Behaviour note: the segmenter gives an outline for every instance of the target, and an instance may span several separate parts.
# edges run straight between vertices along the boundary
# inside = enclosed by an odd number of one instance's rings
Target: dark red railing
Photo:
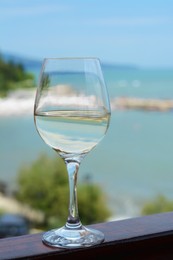
[[[105,259],[136,259],[134,260],[149,259],[173,259],[173,215],[172,211],[167,213],[157,214],[153,215],[122,220],[110,222],[101,223],[91,226],[100,230],[105,233],[105,241],[101,244],[96,246],[80,249],[57,249],[45,246],[41,241],[42,233],[2,239],[0,241],[0,259],[74,259],[98,259],[108,257]]]

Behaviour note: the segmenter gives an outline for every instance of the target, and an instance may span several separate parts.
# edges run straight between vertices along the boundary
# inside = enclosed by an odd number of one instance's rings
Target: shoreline
[[[10,116],[32,115],[32,114],[34,107],[35,93],[36,89],[31,89],[23,90],[22,89],[9,93],[9,95],[8,96],[4,98],[0,98],[0,115],[1,117],[8,116]],[[166,112],[173,111],[173,100],[171,99],[150,99],[146,98],[146,99],[138,97],[128,97],[119,96],[121,97],[113,98],[111,100],[111,109],[112,111],[119,110],[134,110],[153,111]]]
[[[173,100],[171,99],[154,99],[135,97],[117,97],[119,98],[114,98],[111,102],[113,108],[116,109],[129,109],[138,110],[153,111],[157,111],[164,112],[173,111]]]
[[[10,92],[8,96],[4,98],[0,98],[0,116],[15,116],[28,115],[32,115],[32,114],[34,107],[35,93],[35,89],[31,89],[25,90],[20,89],[13,92]]]

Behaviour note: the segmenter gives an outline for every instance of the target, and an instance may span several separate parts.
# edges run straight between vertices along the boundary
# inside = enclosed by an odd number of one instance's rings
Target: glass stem
[[[79,163],[75,161],[71,161],[65,160],[67,168],[69,183],[69,193],[70,191],[69,198],[69,213],[68,218],[66,223],[66,227],[72,229],[77,229],[81,227],[82,225],[80,221],[78,211],[77,192],[77,178],[79,166]]]

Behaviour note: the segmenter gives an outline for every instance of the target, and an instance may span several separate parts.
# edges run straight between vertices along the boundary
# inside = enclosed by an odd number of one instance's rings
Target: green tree
[[[50,158],[45,155],[41,155],[31,166],[23,166],[20,171],[18,177],[18,190],[16,195],[17,199],[22,202],[26,203],[32,207],[43,211],[45,215],[45,219],[44,228],[50,228],[54,227],[58,225],[63,225],[67,219],[68,211],[69,193],[68,180],[68,176],[65,165],[62,159],[58,158]],[[82,223],[87,224],[106,221],[111,214],[110,210],[107,205],[106,200],[106,196],[98,185],[93,184],[84,182],[85,183],[79,183],[78,188],[78,194],[79,212]]]
[[[25,72],[24,68],[22,64],[17,64],[12,61],[7,61],[9,62],[4,61],[2,57],[0,55],[0,96],[4,96],[7,95],[8,91],[13,90],[20,88],[27,88],[34,87],[35,83],[34,82],[34,77],[31,73]]]
[[[172,201],[168,199],[164,196],[162,195],[158,195],[158,196],[154,198],[154,199],[150,201],[145,203],[141,211],[141,214],[144,215],[148,215],[153,214],[166,212],[171,211],[173,211],[173,201]]]

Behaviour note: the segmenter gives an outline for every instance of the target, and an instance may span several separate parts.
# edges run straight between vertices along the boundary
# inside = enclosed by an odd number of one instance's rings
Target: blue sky
[[[103,61],[124,64],[130,64],[148,67],[173,67],[173,0],[147,0],[143,1],[135,0],[39,0],[0,0],[0,52],[8,52],[22,56],[39,59],[46,57],[83,56],[97,56]]]

